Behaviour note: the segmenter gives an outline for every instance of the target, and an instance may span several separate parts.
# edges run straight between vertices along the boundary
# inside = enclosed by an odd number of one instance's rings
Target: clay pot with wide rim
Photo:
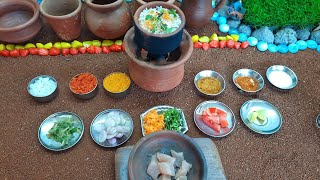
[[[180,7],[184,13],[186,17],[186,26],[192,28],[198,28],[202,27],[206,25],[210,22],[210,19],[214,13],[218,11],[226,2],[226,0],[222,0],[217,4],[215,8],[212,8],[212,0],[183,0],[183,1]]]
[[[176,6],[165,2],[157,1],[153,2],[147,3],[142,6],[138,8],[134,16],[135,38],[135,42],[139,48],[143,48],[144,50],[148,51],[150,57],[154,59],[161,59],[165,55],[179,47],[183,35],[185,23],[186,21],[185,16],[181,9]],[[156,34],[149,32],[141,27],[139,21],[139,17],[142,11],[147,8],[155,8],[159,6],[169,9],[175,9],[178,15],[180,16],[181,22],[180,26],[173,32],[166,34]]]
[[[182,40],[179,47],[177,49],[179,50],[180,54],[174,62],[169,64],[163,65],[159,65],[149,62],[141,60],[136,53],[140,51],[138,47],[134,40],[135,38],[134,28],[131,28],[127,33],[124,38],[125,46],[125,50],[130,58],[129,67],[129,73],[131,78],[137,85],[143,89],[153,92],[163,92],[168,91],[174,88],[180,84],[184,76],[184,64],[190,57],[192,53],[193,49],[193,45],[191,37],[187,31],[183,30]]]
[[[0,41],[11,43],[18,43],[27,41],[31,39],[38,34],[41,28],[41,23],[39,17],[39,5],[33,0],[1,0],[0,7]]]
[[[66,41],[74,40],[75,39],[79,37],[81,32],[81,10],[82,4],[81,0],[43,0],[40,5],[40,11],[52,28],[60,38]]]
[[[114,39],[123,36],[132,25],[132,16],[128,4],[122,0],[86,0],[87,7],[86,7],[84,15],[86,23],[90,31],[95,35],[101,38],[106,39]]]

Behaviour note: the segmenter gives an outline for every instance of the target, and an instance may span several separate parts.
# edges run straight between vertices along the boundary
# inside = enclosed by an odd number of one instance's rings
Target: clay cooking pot
[[[41,27],[41,23],[39,17],[39,7],[35,0],[1,0],[0,7],[0,41],[4,41],[10,43],[18,43],[27,41],[31,39],[40,31]]]
[[[43,0],[40,6],[40,9],[41,13],[45,18],[52,28],[60,38],[66,41],[70,41],[75,39],[79,37],[81,32],[81,10],[82,2],[79,0]]]
[[[226,2],[226,0],[222,0],[218,3],[214,9],[212,7],[212,0],[183,0],[182,5],[181,3],[181,8],[184,13],[186,17],[186,25],[187,27],[196,28],[202,27],[206,25],[210,22],[210,18],[212,17],[213,13],[218,11]]]
[[[132,18],[131,14],[130,9],[127,3],[122,0],[86,0],[87,7],[84,14],[86,23],[90,31],[95,35],[101,38],[106,39],[114,39],[123,36],[132,25]]]

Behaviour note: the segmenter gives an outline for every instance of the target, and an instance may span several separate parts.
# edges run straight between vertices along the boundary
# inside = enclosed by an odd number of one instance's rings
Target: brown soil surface
[[[296,54],[264,53],[259,52],[256,48],[251,47],[243,50],[227,49],[211,49],[207,51],[195,49],[191,57],[185,64],[185,75],[181,84],[176,88],[168,92],[160,93],[148,92],[134,85],[130,94],[124,99],[116,100],[109,97],[103,91],[102,80],[107,74],[117,71],[128,72],[128,56],[124,53],[117,53],[93,55],[62,56],[52,57],[29,56],[25,58],[6,58],[0,57],[0,93],[2,97],[0,107],[1,114],[0,125],[1,138],[0,143],[0,179],[115,179],[114,158],[116,148],[101,148],[92,140],[89,131],[91,121],[101,111],[111,108],[119,108],[129,113],[134,121],[134,131],[130,139],[122,146],[133,145],[142,137],[139,116],[142,112],[151,107],[164,104],[175,106],[184,110],[189,128],[187,135],[194,137],[208,137],[197,128],[193,121],[193,112],[198,104],[207,100],[215,100],[225,103],[234,111],[237,121],[236,129],[225,138],[211,138],[217,146],[228,179],[318,179],[320,175],[320,131],[315,124],[315,119],[320,110],[320,54],[314,50],[301,51]],[[70,111],[78,114],[83,118],[85,125],[85,133],[80,142],[74,148],[61,152],[52,152],[42,147],[38,140],[37,133],[40,124],[48,116],[59,111]],[[271,135],[259,135],[248,129],[240,119],[239,109],[244,102],[256,98],[268,101],[277,107],[283,116],[283,125],[278,133]],[[58,80],[60,92],[57,98],[48,103],[38,103],[31,98],[26,90],[28,82],[34,77],[41,74],[53,75]],[[199,96],[193,84],[193,78],[200,70],[212,69],[223,75],[227,84],[225,91],[220,95],[210,99]],[[99,78],[100,91],[94,99],[87,101],[77,100],[71,93],[68,87],[69,80],[76,74],[89,71]],[[266,84],[259,94],[251,96],[241,94],[232,82],[232,73],[241,68],[252,68],[264,76]],[[280,91],[269,83],[264,75],[268,66],[280,64],[290,67],[297,74],[299,82],[297,87],[289,91]],[[44,26],[39,35],[33,42],[40,42],[44,43],[60,41],[48,26]],[[216,25],[212,23],[201,29],[188,30],[190,34],[209,35],[216,31]],[[96,38],[84,27],[80,40],[91,40]]]

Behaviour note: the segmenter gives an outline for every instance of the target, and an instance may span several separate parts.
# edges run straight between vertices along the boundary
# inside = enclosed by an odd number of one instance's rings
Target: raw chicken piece
[[[168,155],[161,153],[158,152],[157,155],[157,157],[160,162],[167,162],[171,164],[172,164],[172,167],[174,165],[176,158],[174,158]]]
[[[165,175],[161,175],[158,180],[171,180],[171,176]]]
[[[187,162],[184,160],[183,159],[182,164],[180,168],[177,172],[175,176],[175,179],[177,179],[181,176],[186,176],[189,171],[192,167],[192,165]]]
[[[181,167],[182,162],[184,159],[183,152],[178,152],[180,153],[173,151],[175,150],[171,150],[171,153],[172,157],[176,158],[176,160],[174,164],[176,167]]]
[[[108,128],[112,127],[116,125],[115,121],[112,119],[106,119],[105,122],[105,127]]]
[[[108,113],[106,118],[107,120],[111,120],[115,122],[115,125],[119,125],[121,121],[120,114],[120,112],[116,111],[112,111]]]
[[[106,131],[107,133],[107,139],[110,139],[114,137],[118,134],[117,129],[116,127],[111,127],[106,129],[108,130]]]
[[[104,130],[103,130],[98,134],[97,139],[97,141],[101,143],[105,141],[107,138],[107,132]]]
[[[104,130],[105,130],[105,124],[103,123],[95,123],[93,126],[93,130],[98,133],[99,133]]]
[[[187,180],[187,176],[181,176],[176,179],[177,180]]]
[[[160,170],[161,174],[165,175],[174,176],[175,176],[175,169],[172,163],[168,162],[162,162],[158,163]]]
[[[148,174],[153,178],[151,179],[156,180],[160,173],[160,170],[158,165],[158,161],[156,155],[154,155],[151,157],[151,161],[149,165],[148,164],[147,173]]]

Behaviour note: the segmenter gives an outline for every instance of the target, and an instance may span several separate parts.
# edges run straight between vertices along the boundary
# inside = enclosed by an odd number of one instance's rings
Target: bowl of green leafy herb
[[[38,137],[41,144],[46,148],[53,151],[60,151],[68,149],[72,147],[79,142],[83,134],[84,130],[84,125],[82,119],[78,115],[71,112],[58,112],[51,115],[44,120],[40,126],[38,132]]]

